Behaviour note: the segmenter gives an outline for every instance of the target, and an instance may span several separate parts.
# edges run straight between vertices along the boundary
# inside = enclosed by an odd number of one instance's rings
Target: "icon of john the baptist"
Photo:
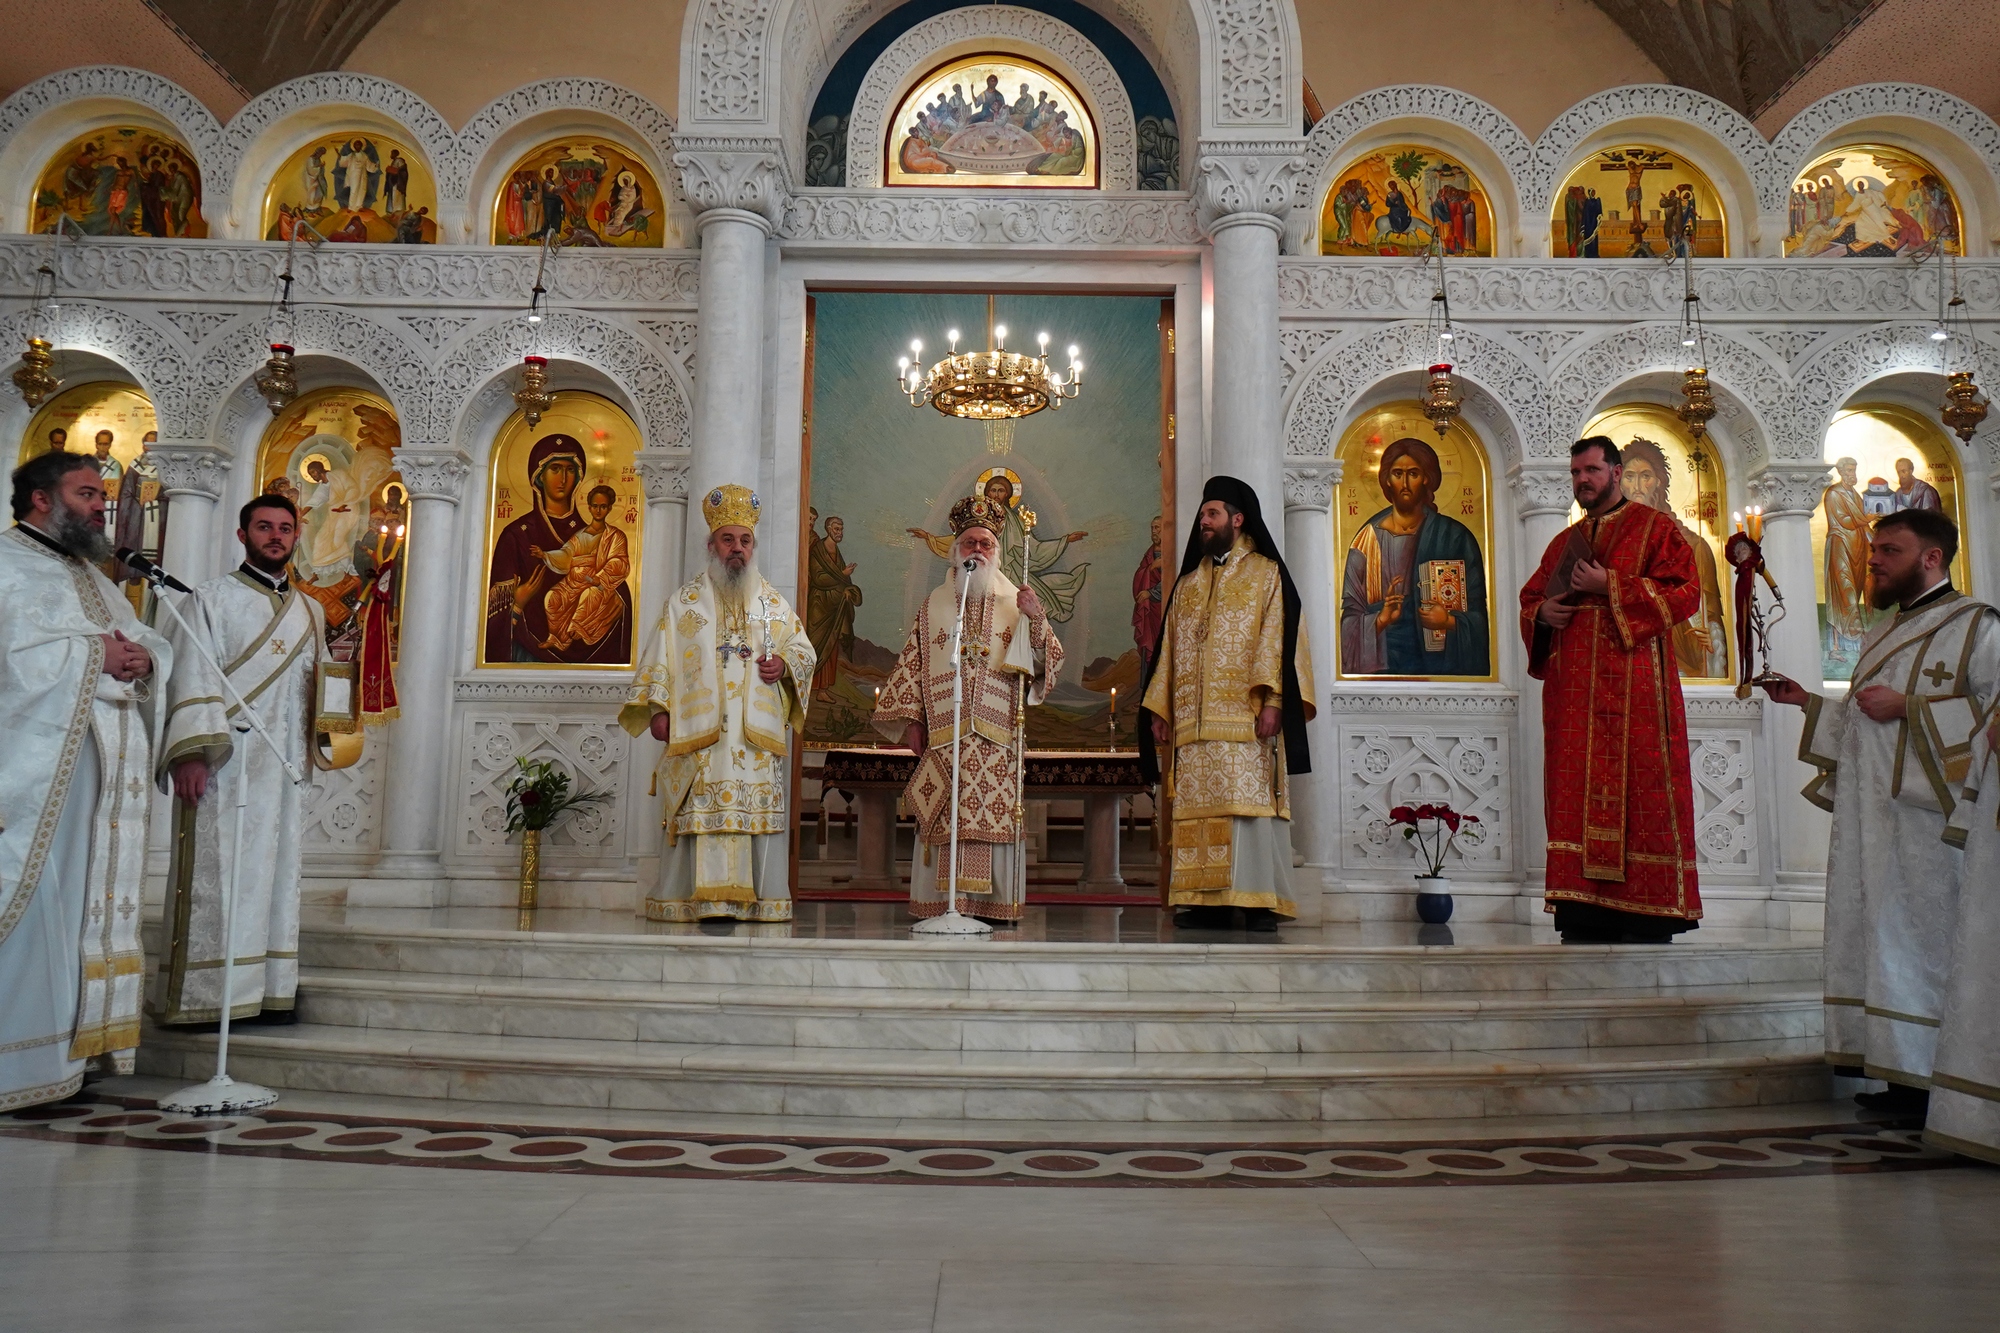
[[[528,662],[575,664],[622,664],[631,661],[632,596],[628,582],[617,580],[614,592],[620,603],[609,628],[593,641],[551,633],[546,594],[562,579],[546,556],[561,551],[592,522],[578,511],[578,494],[588,466],[584,449],[574,437],[560,433],[544,436],[533,445],[527,462],[534,509],[503,528],[495,541],[490,569],[484,656],[487,663]]]

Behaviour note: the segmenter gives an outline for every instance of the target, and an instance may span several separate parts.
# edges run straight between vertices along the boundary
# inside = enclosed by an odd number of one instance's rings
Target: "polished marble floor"
[[[616,935],[700,935],[736,938],[788,938],[868,941],[910,939],[911,918],[900,903],[799,903],[790,923],[655,923],[626,910],[542,908],[530,913],[489,907],[381,908],[318,905],[302,909],[303,925]],[[1029,906],[1019,927],[1000,929],[982,939],[997,945],[1046,942],[1116,944],[1189,943],[1339,947],[1555,945],[1560,937],[1546,924],[1474,922],[1429,926],[1412,921],[1344,922],[1313,926],[1283,925],[1275,936],[1235,930],[1188,930],[1175,928],[1168,913],[1156,907]],[[1673,947],[1690,949],[1721,944],[1820,946],[1820,933],[1757,928],[1708,926],[1680,938]]]
[[[9,1333],[77,1328],[483,1331],[540,1329],[859,1330],[1383,1330],[1931,1330],[1993,1328],[2000,1306],[2000,1170],[1952,1163],[1924,1169],[1465,1188],[1150,1188],[1107,1181],[1092,1188],[941,1188],[934,1184],[431,1169],[214,1151],[199,1133],[175,1150],[152,1151],[74,1138],[0,1138],[0,1323]],[[1646,1117],[1587,1124],[1619,1135],[1694,1138],[1725,1123],[1771,1127],[1853,1120],[1851,1104]],[[1555,1138],[1580,1127],[1574,1118],[1513,1127]],[[338,1105],[355,1120],[395,1108],[350,1098]],[[766,1128],[778,1136],[828,1126],[811,1122]],[[288,1097],[306,1116],[334,1102]],[[1061,1126],[1034,1127],[1057,1143]]]

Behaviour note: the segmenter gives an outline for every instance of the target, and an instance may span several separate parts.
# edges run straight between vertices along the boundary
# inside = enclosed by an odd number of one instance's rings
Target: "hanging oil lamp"
[[[1959,288],[1955,256],[1950,263],[1951,295],[1948,302],[1944,299],[1946,257],[1942,246],[1938,247],[1940,312],[1937,329],[1930,336],[1941,345],[1941,360],[1947,383],[1944,402],[1940,406],[1940,420],[1968,445],[1989,411],[1989,399],[1975,379],[1980,366],[1979,345],[1970,322],[1969,310]]]
[[[1706,437],[1708,424],[1718,413],[1708,376],[1704,331],[1699,308],[1700,298],[1693,282],[1691,250],[1682,256],[1685,279],[1681,336],[1681,343],[1693,363],[1684,372],[1681,386],[1682,402],[1676,409],[1676,415],[1684,422],[1697,445]]]
[[[542,305],[546,292],[544,281],[548,261],[553,244],[553,236],[544,235],[537,272],[524,322],[529,326],[530,350],[523,356],[520,385],[511,394],[530,428],[537,426],[554,401],[555,393],[548,389],[547,358],[537,351],[545,315]]]
[[[53,372],[55,339],[53,335],[59,311],[55,300],[57,280],[54,260],[39,267],[36,273],[29,314],[29,329],[26,349],[21,356],[21,366],[12,374],[12,380],[28,408],[38,408],[58,389],[60,382]],[[55,244],[61,245],[59,233]]]
[[[1453,376],[1456,334],[1451,321],[1442,248],[1433,241],[1433,253],[1437,266],[1436,285],[1427,318],[1427,338],[1436,351],[1427,370],[1421,409],[1441,440],[1461,413],[1463,399]]]

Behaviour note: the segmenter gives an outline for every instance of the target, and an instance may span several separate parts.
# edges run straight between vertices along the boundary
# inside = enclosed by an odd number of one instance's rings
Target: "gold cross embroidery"
[[[271,655],[280,656],[284,654],[285,650],[285,642],[281,639],[272,639]]]
[[[1956,673],[1946,670],[1944,660],[1940,659],[1934,666],[1920,673],[1931,681],[1934,689],[1941,687],[1943,682],[1954,679]]]

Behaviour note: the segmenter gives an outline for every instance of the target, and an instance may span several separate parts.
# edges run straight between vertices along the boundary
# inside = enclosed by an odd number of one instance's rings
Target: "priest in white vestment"
[[[1956,592],[1948,574],[1959,543],[1955,523],[1938,511],[1912,510],[1881,516],[1872,530],[1869,562],[1875,607],[1899,611],[1866,637],[1846,696],[1837,700],[1810,693],[1789,679],[1766,687],[1773,700],[1806,708],[1799,756],[1819,770],[1804,795],[1833,814],[1826,901],[1825,1026],[1828,1061],[1842,1071],[1888,1081],[1885,1093],[1861,1095],[1870,1110],[1920,1111],[1931,1082],[1960,882],[1961,853],[1942,838],[1970,766],[1972,746],[2000,690],[2000,611]]]
[[[204,646],[301,776],[310,782],[315,679],[327,656],[321,604],[291,587],[286,573],[300,532],[296,508],[282,495],[258,495],[238,516],[244,559],[238,569],[203,583],[176,603],[188,629],[168,619],[177,670],[166,688],[166,728],[158,770],[161,787],[173,795],[173,831],[161,946],[147,1010],[163,1026],[219,1021],[223,967],[222,912],[235,840],[239,784],[247,783],[233,936],[232,1020],[292,1021],[297,988],[301,843],[308,788],[292,779],[256,732],[237,730],[239,709],[191,640]]]
[[[912,868],[910,912],[919,919],[945,914],[951,879],[953,740],[958,736],[957,885],[960,912],[1001,926],[1018,924],[1025,904],[1027,863],[1023,813],[1024,707],[1042,702],[1060,673],[1064,651],[1034,590],[1017,587],[997,566],[1010,511],[998,501],[975,495],[958,501],[949,515],[954,541],[947,580],[928,595],[871,717],[876,730],[920,756],[905,796],[917,823],[917,849]],[[958,710],[954,714],[954,666],[951,647],[964,581],[969,578],[961,653],[963,664]]]
[[[619,720],[634,737],[647,732],[668,745],[655,777],[667,840],[657,883],[647,886],[644,909],[648,920],[676,923],[710,918],[779,923],[791,920],[787,776],[788,732],[803,727],[816,658],[805,630],[790,604],[763,578],[754,559],[760,499],[747,487],[726,484],[707,493],[701,509],[710,530],[708,569],[668,598]]]
[[[94,458],[58,452],[36,457],[13,473],[13,528],[0,536],[0,711],[8,730],[5,762],[0,764],[0,1111],[61,1099],[78,1090],[87,1067],[129,1074],[137,1044],[144,967],[139,930],[156,722],[151,693],[171,672],[169,643],[135,618],[129,602],[95,565],[111,553],[103,529],[106,492]]]
[[[1976,750],[1970,776],[1947,827],[1947,840],[1964,850],[1959,896],[1925,1131],[1927,1143],[2000,1165],[2000,716],[1990,718]]]

